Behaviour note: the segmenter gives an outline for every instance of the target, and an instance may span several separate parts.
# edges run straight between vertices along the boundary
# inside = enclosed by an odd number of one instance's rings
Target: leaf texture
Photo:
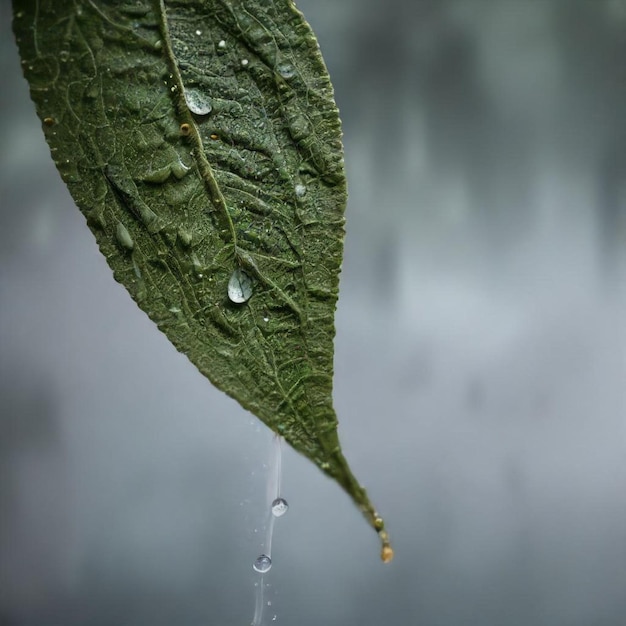
[[[311,29],[290,0],[50,0],[14,0],[14,27],[25,73],[57,168],[86,219],[116,278],[171,341],[212,383],[234,398],[346,489],[381,537],[385,561],[392,555],[384,525],[341,453],[332,396],[334,319],[343,246],[346,191],[340,123],[329,78]]]

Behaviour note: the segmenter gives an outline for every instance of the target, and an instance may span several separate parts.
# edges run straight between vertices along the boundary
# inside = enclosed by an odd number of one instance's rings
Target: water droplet
[[[289,129],[293,139],[297,141],[303,140],[311,134],[311,127],[309,121],[303,114],[296,112],[288,118]]]
[[[263,321],[267,323],[268,321],[269,323],[269,317],[265,316],[267,317],[263,317]]]
[[[283,78],[288,79],[293,77],[297,73],[293,65],[285,63],[286,64],[280,64],[276,67],[277,71]]]
[[[187,105],[191,112],[197,115],[208,115],[212,110],[212,106],[211,99],[203,93],[195,89],[189,88],[191,89],[185,89],[185,100]]]
[[[306,195],[307,189],[305,185],[301,183],[299,183],[295,185],[294,190],[297,197],[300,198],[304,197]]]
[[[192,233],[180,226],[177,233],[178,239],[183,247],[187,248],[191,245],[192,239]]]
[[[120,246],[124,248],[129,251],[132,251],[134,247],[134,242],[129,232],[126,227],[122,223],[118,221],[116,229],[116,238]]]
[[[218,43],[218,48],[223,49],[225,49],[226,48],[226,44],[225,40],[220,40]]]
[[[166,181],[169,177],[171,172],[171,166],[166,166],[159,169],[155,170],[149,172],[142,177],[145,182],[158,183],[162,183]]]
[[[381,560],[385,563],[387,563],[391,562],[394,556],[394,552],[390,545],[386,544],[382,547],[381,556]]]
[[[234,271],[229,280],[228,287],[228,296],[231,301],[238,304],[246,302],[252,296],[252,280],[246,273],[238,269]]]
[[[271,558],[265,554],[261,554],[253,563],[253,569],[260,573],[264,573],[268,572],[271,568],[272,564]]]
[[[249,64],[249,60],[244,58],[244,59],[241,60],[241,63],[242,67],[247,67]]]
[[[275,517],[282,517],[288,510],[289,506],[287,502],[284,498],[279,497],[274,500],[271,507],[272,513]]]
[[[202,31],[198,29],[198,30],[195,31],[195,34],[198,36],[202,35]]]
[[[170,165],[171,172],[178,180],[182,179],[191,169],[191,167],[187,166],[179,157],[178,161]]]

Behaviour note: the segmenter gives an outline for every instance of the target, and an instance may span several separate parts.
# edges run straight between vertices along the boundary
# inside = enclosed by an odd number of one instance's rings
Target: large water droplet
[[[262,553],[253,563],[253,569],[260,573],[265,573],[270,570],[272,565],[272,561],[270,557]]]
[[[275,499],[272,503],[271,507],[272,513],[275,517],[280,517],[284,515],[288,510],[289,506],[287,502],[284,498],[279,498]]]
[[[243,271],[239,269],[234,271],[229,280],[228,287],[228,296],[231,301],[238,304],[246,302],[252,296],[252,279]]]
[[[185,97],[186,103],[191,112],[197,115],[202,115],[200,116],[208,115],[212,110],[212,106],[211,99],[205,94],[198,90],[190,88],[185,90]]]

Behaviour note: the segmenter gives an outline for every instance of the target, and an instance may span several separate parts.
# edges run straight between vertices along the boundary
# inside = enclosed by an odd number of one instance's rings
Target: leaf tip
[[[384,543],[381,552],[381,558],[384,563],[388,563],[392,561],[394,556],[394,550],[388,542]]]
[[[374,527],[377,531],[382,543],[381,558],[384,563],[388,563],[392,561],[394,556],[394,552],[391,546],[388,533],[385,529],[383,520],[377,513],[374,518]]]

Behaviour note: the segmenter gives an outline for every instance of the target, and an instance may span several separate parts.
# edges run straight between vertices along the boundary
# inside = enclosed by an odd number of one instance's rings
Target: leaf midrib
[[[171,42],[167,20],[167,11],[164,0],[159,0],[159,24],[163,47],[170,73],[171,81],[170,88],[173,92],[176,104],[176,112],[182,123],[189,124],[190,131],[188,137],[194,145],[192,153],[198,167],[198,171],[212,203],[226,222],[235,256],[239,261],[239,254],[236,231],[225,200],[206,155],[203,142],[196,123],[186,104],[184,95],[185,89]]]

